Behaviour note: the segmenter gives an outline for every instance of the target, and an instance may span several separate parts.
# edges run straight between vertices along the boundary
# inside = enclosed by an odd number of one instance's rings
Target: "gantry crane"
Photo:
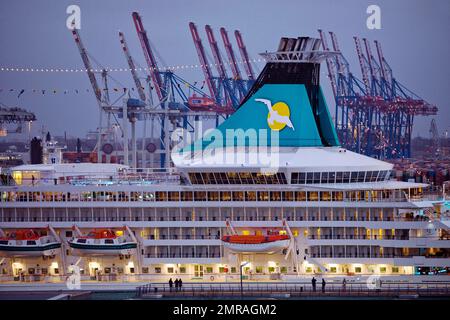
[[[221,26],[220,31],[226,52],[230,63],[230,67],[232,71],[233,77],[239,91],[240,101],[244,98],[251,86],[252,85],[248,85],[247,88],[244,86],[244,82],[233,50],[232,45],[229,39],[228,34],[225,28]],[[250,82],[254,81],[247,81]]]
[[[193,22],[189,22],[189,26],[194,43],[200,63],[200,65],[204,74],[205,81],[211,95],[215,99],[217,99],[218,93],[215,86],[213,82],[213,77],[212,72],[210,68],[210,65],[206,56],[204,48],[196,26]]]
[[[122,48],[125,56],[132,75],[133,79],[141,101],[146,102],[147,100],[145,93],[144,88],[137,73],[137,69],[136,68],[135,63],[129,51],[123,32],[119,32],[119,37]]]
[[[219,48],[212,29],[210,25],[206,25],[205,29],[211,49],[215,62],[219,77],[217,79],[217,84],[216,88],[218,88],[219,92],[223,92],[224,100],[225,104],[228,108],[232,107],[237,108],[239,101],[239,93],[234,92],[233,87],[233,81],[228,78],[227,72],[221,56]]]
[[[239,30],[235,30],[235,36],[239,49],[248,78],[250,80],[255,81],[255,76],[251,63],[248,53],[241,34]]]
[[[106,133],[103,127],[103,119],[105,108],[109,106],[109,98],[107,78],[107,72],[104,68],[101,72],[101,74],[103,81],[104,90],[101,89],[99,85],[96,77],[95,72],[90,61],[88,53],[85,47],[82,42],[78,29],[74,28],[72,30],[72,34],[82,59],[84,65],[91,85],[94,92],[99,109],[99,122],[97,144],[95,148],[97,151],[97,162],[102,162],[102,151],[103,137]],[[110,115],[108,112],[108,124],[107,131],[110,127]]]
[[[149,73],[152,80],[155,91],[160,102],[164,101],[166,97],[166,92],[163,91],[163,81],[154,55],[148,39],[146,31],[143,26],[141,18],[138,12],[133,12],[132,15],[136,30],[143,50],[145,59],[147,64]]]
[[[340,54],[327,60],[328,73],[335,98],[336,106],[336,115],[335,124],[341,144],[350,150],[368,155],[373,157],[384,158],[410,157],[410,149],[412,128],[415,115],[429,115],[437,113],[437,107],[430,104],[419,97],[399,83],[394,76],[391,68],[384,57],[380,43],[375,41],[377,58],[374,57],[371,51],[370,44],[367,39],[363,39],[364,51],[358,38],[354,36],[354,41],[362,76],[362,81],[352,75],[347,60]],[[332,42],[334,51],[340,53],[339,47],[336,36],[333,32],[329,32]],[[319,30],[320,36],[324,50],[329,50],[326,42],[326,38],[323,32]]]

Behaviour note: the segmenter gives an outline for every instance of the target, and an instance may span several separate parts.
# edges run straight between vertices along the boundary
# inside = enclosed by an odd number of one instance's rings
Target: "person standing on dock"
[[[182,285],[182,280],[180,277],[179,282],[179,288],[181,291]]]
[[[171,277],[168,282],[169,284],[170,293],[172,291],[173,283],[173,281]]]
[[[323,277],[322,280],[322,291],[324,294],[325,290],[326,283]]]
[[[316,292],[316,283],[317,279],[316,281],[315,277],[313,277],[311,283],[312,281],[312,287],[314,292]]]
[[[347,283],[345,278],[344,278],[342,283],[342,287],[343,291],[346,291],[346,283]]]
[[[178,291],[179,283],[178,277],[175,281],[175,290]]]

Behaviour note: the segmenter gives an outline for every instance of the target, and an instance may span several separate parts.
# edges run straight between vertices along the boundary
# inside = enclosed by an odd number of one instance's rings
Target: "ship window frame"
[[[206,201],[208,200],[207,195],[207,191],[194,191],[194,201]]]
[[[343,174],[342,179],[344,184],[345,183],[350,183],[351,172],[349,171],[344,171]]]
[[[245,195],[243,191],[232,191],[232,197],[233,201],[245,201]]]
[[[294,193],[293,191],[283,191],[282,194],[282,200],[285,201],[294,201],[295,198]]]
[[[330,171],[332,172],[328,172],[328,183],[330,183],[335,184],[336,182],[335,183],[336,179],[335,181],[336,177],[336,172],[334,171]]]
[[[337,171],[336,174],[336,183],[343,183],[343,172],[341,171]]]
[[[270,201],[270,196],[269,191],[257,191],[257,201],[261,201],[263,202]]]
[[[232,201],[232,195],[230,191],[220,191],[220,201]],[[225,198],[225,194],[230,195],[226,197]]]
[[[313,183],[316,184],[320,184],[321,182],[321,172],[313,172]]]
[[[354,182],[364,182],[366,172],[364,171],[358,171],[357,174],[356,181]]]
[[[157,202],[164,202],[168,201],[168,195],[167,191],[156,191],[155,194],[155,198]],[[163,195],[163,197],[160,196]]]
[[[207,193],[208,201],[220,201],[220,192],[218,191],[208,191]]]
[[[168,201],[172,201],[176,202],[180,201],[180,193],[177,191],[169,191],[168,194]],[[175,197],[173,196],[176,195]]]
[[[323,184],[329,183],[328,182],[328,172],[322,172],[321,175],[320,183]]]
[[[305,191],[295,191],[295,201],[307,201],[307,192]]]
[[[280,191],[270,191],[270,201],[282,201],[282,192]]]
[[[306,172],[306,184],[312,184],[313,178],[313,172]]]
[[[257,192],[255,191],[245,191],[244,195],[245,197],[245,201],[257,201]],[[250,196],[251,195],[253,196]]]

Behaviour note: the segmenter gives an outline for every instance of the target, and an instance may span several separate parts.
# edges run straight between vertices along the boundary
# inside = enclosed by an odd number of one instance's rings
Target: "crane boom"
[[[78,32],[78,29],[74,28],[72,31],[72,34],[74,38],[76,44],[78,48],[83,62],[86,69],[87,74],[95,95],[96,97],[97,102],[100,108],[102,108],[102,92],[98,84],[96,77],[94,73],[94,70],[88,56],[87,51],[83,44],[80,36]]]
[[[371,51],[370,43],[368,42],[366,38],[363,38],[363,41],[365,48],[370,74],[373,93],[379,95],[381,94],[379,86],[379,80],[377,76],[377,70],[376,72],[377,66],[376,61],[375,61]]]
[[[231,106],[232,104],[229,91],[230,89],[227,82],[228,80],[228,76],[220,53],[219,48],[212,29],[210,25],[205,25],[205,29],[214,59],[219,76],[223,82],[225,91],[225,99],[227,106]]]
[[[380,69],[382,77],[385,79],[387,79],[387,75],[384,66],[384,58],[381,50],[381,46],[380,46],[378,41],[375,40],[374,42],[376,47],[377,53],[379,60]]]
[[[130,54],[123,32],[119,32],[119,36],[121,45],[125,56],[127,60],[132,76],[137,90],[140,98],[143,102],[146,102],[146,96],[141,82],[138,76],[133,58]]]
[[[212,29],[210,25],[205,25],[205,29],[211,49],[215,62],[218,73],[221,78],[225,79],[228,77],[227,74],[225,67],[224,67],[222,58],[220,54],[219,48]]]
[[[369,95],[371,91],[370,86],[368,72],[363,53],[361,47],[360,40],[359,38],[355,36],[354,39],[356,49],[358,57],[362,75],[364,85],[366,90],[366,94]]]
[[[330,35],[333,47],[333,50],[339,53],[341,52],[339,48],[339,46],[336,35],[335,36],[334,32],[330,31],[329,33]],[[342,61],[341,61],[338,56],[336,60],[337,68],[339,73],[343,73],[344,72],[343,67],[344,67]]]
[[[334,72],[333,71],[333,67],[331,58],[327,58],[326,61],[328,71],[328,75],[331,82],[333,93],[336,98],[337,95],[337,90],[336,77]],[[329,51],[329,48],[326,40],[326,36],[325,35],[321,29],[318,30],[324,51]]]
[[[380,65],[381,73],[383,77],[390,87],[392,84],[393,79],[392,72],[392,71],[387,63],[385,59],[381,48],[381,44],[376,40],[374,42],[376,47]]]
[[[243,79],[242,78],[238,65],[237,64],[237,63],[235,55],[226,30],[223,26],[221,29],[220,27],[220,32],[222,37],[225,49],[229,60],[231,64],[231,68],[233,75],[233,77],[237,80]]]
[[[138,12],[133,12],[132,15],[135,26],[144,54],[149,70],[150,75],[155,89],[158,97],[159,101],[163,101],[165,98],[165,94],[163,91],[163,83],[161,75],[158,67],[157,62],[153,53],[145,30],[140,16]]]
[[[252,68],[247,50],[242,38],[242,36],[239,30],[235,30],[235,36],[240,52],[241,56],[243,60],[245,71],[246,69],[247,76],[249,80],[255,80],[255,76]]]
[[[197,52],[202,69],[204,74],[205,80],[211,95],[215,99],[217,96],[216,89],[213,83],[212,78],[212,73],[207,59],[205,53],[203,45],[198,33],[198,31],[194,23],[190,21],[189,25],[192,36]]]

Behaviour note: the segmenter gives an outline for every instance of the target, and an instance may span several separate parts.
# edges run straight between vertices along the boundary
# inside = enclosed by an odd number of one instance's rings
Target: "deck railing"
[[[157,294],[161,294],[168,297],[224,297],[269,297],[275,295],[283,295],[291,297],[326,296],[376,296],[383,297],[408,295],[429,296],[450,296],[450,283],[408,283],[396,282],[385,283],[381,282],[381,285],[374,283],[370,289],[368,284],[364,282],[358,283],[348,283],[344,285],[341,283],[327,283],[323,289],[320,281],[317,282],[315,290],[311,283],[244,283],[241,288],[240,283],[192,284],[193,283],[183,284],[181,288],[170,287],[169,284],[157,283],[150,283],[136,288],[136,297],[143,298]]]

